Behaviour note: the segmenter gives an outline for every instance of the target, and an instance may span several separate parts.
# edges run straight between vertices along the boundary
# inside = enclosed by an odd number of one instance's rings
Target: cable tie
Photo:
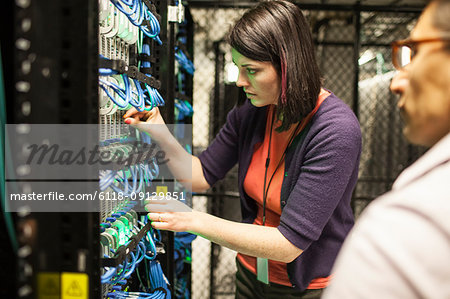
[[[156,58],[153,56],[143,53],[142,53],[138,55],[138,57],[141,62],[145,62],[156,63]]]

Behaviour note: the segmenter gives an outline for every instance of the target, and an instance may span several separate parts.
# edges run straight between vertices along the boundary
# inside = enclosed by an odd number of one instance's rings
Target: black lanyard
[[[273,113],[271,125],[270,130],[269,141],[268,152],[265,164],[264,186],[263,187],[263,221],[262,225],[265,226],[266,214],[266,204],[268,191],[273,178],[278,169],[281,165],[286,155],[286,153],[291,143],[296,135],[296,131],[297,131],[302,121],[299,122],[296,127],[292,134],[280,160],[277,165],[277,167],[272,174],[266,189],[266,185],[268,170],[270,162],[270,154],[272,134],[274,122],[274,120],[276,116],[275,111]]]

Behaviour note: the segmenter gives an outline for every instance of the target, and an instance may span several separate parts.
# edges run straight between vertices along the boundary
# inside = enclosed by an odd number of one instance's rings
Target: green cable
[[[177,76],[178,82],[178,88],[179,86],[178,90],[179,88],[178,92],[181,93],[182,91],[182,81],[183,81],[182,79],[181,72],[178,72]]]
[[[147,261],[144,261],[146,273],[147,283],[148,289],[151,290],[151,284],[149,279],[150,275],[150,274],[149,270],[147,266]],[[149,261],[148,263],[150,263]]]
[[[138,279],[140,283],[140,286],[144,288],[145,288],[144,284],[143,284],[140,276],[138,267],[136,267],[136,272]]]
[[[17,252],[18,248],[18,245],[15,233],[14,224],[10,212],[6,212],[6,204],[5,175],[6,171],[5,166],[5,157],[6,139],[7,138],[5,130],[6,118],[6,104],[4,87],[3,72],[2,58],[1,51],[1,44],[0,46],[0,111],[1,129],[0,136],[1,140],[0,153],[0,189],[4,193],[3,200],[1,200],[2,211],[3,211],[8,233],[10,237],[12,246],[14,251]]]
[[[141,54],[142,53],[143,41],[143,33],[140,29],[139,32],[139,37],[137,41],[138,54]],[[138,69],[140,69],[141,65],[141,61],[139,58],[138,63]]]

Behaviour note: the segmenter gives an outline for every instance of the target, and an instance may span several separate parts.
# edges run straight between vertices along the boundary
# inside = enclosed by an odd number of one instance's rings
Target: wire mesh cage
[[[392,184],[401,171],[424,152],[422,148],[410,146],[402,134],[402,123],[397,106],[397,96],[390,92],[389,87],[395,71],[391,61],[391,54],[390,43],[395,40],[407,38],[417,19],[418,15],[413,13],[373,12],[361,12],[361,29],[360,33],[361,45],[359,54],[358,107],[357,113],[360,121],[363,141],[363,150],[361,156],[359,177],[353,200],[355,216],[357,217],[370,201],[389,190]]]

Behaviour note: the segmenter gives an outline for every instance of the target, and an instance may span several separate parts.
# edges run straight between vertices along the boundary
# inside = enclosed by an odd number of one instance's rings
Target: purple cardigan
[[[296,138],[286,154],[285,163],[285,176],[282,184],[281,199],[282,213],[278,230],[292,243],[304,252],[287,266],[289,278],[294,287],[303,291],[314,278],[329,276],[333,264],[344,239],[354,224],[354,219],[350,204],[352,193],[357,180],[359,161],[361,150],[361,134],[358,120],[347,105],[332,93],[324,101],[308,125]],[[242,106],[234,108],[227,116],[227,121],[211,144],[199,157],[202,164],[204,176],[210,185],[223,178],[235,164],[239,163],[238,179],[243,222],[252,224],[257,214],[256,202],[246,194],[243,188],[243,183],[256,144],[263,141],[266,122],[267,107],[255,107],[247,100]]]

